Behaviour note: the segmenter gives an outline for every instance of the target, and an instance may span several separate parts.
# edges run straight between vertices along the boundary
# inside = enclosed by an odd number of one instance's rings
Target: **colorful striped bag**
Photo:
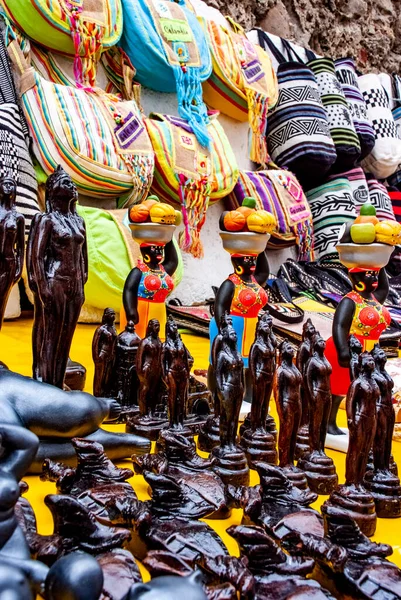
[[[202,146],[208,147],[210,143],[207,128],[208,120],[207,109],[202,97],[202,83],[211,75],[212,65],[210,53],[203,31],[194,14],[186,5],[185,0],[123,0],[124,30],[121,42],[137,71],[136,78],[142,84],[157,91],[177,93],[179,115],[188,122]]]
[[[122,33],[122,17],[121,0],[0,0],[2,8],[7,16],[22,32],[35,41],[50,49],[75,57],[75,77],[77,83],[91,86],[95,85],[96,77],[96,66],[104,48],[111,47],[117,43]]]
[[[299,252],[299,260],[313,260],[314,252],[314,243],[311,211],[301,186],[296,178],[291,172],[275,168],[253,172],[249,171],[240,171],[238,182],[230,195],[225,202],[228,209],[232,210],[240,206],[245,197],[254,197],[257,201],[257,207],[271,212],[276,217],[277,225],[277,231],[272,234],[267,246],[273,249],[283,248],[297,245]]]
[[[200,232],[205,221],[209,203],[217,201],[231,192],[235,185],[239,174],[236,158],[226,135],[217,118],[217,114],[211,115],[208,127],[208,133],[212,141],[210,149],[206,149],[200,145],[192,129],[186,121],[177,117],[155,114],[151,114],[149,119],[144,119],[155,153],[155,172],[152,187],[153,192],[166,201],[180,204],[185,228],[180,237],[181,248],[197,257],[203,257],[203,249],[200,237]]]
[[[269,161],[266,141],[266,135],[268,110],[276,104],[278,96],[277,78],[273,69],[269,55],[259,46],[248,40],[243,29],[232,20],[227,18],[225,27],[211,19],[199,18],[201,24],[206,34],[212,57],[213,69],[211,76],[203,85],[204,98],[209,106],[239,121],[249,121],[250,127],[250,160],[260,164],[265,164]]]
[[[60,164],[70,174],[80,193],[97,198],[114,199],[118,208],[140,201],[147,195],[152,181],[154,165],[154,154],[139,110],[135,101],[123,101],[98,89],[90,91],[52,83],[44,79],[28,64],[17,43],[13,41],[9,45],[9,54],[21,74],[22,103],[32,137],[35,156],[47,176]]]

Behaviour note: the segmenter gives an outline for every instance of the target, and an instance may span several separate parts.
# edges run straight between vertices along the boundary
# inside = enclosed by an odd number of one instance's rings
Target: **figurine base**
[[[294,486],[301,490],[308,490],[309,488],[307,479],[304,473],[300,469],[293,465],[286,465],[288,466],[282,467],[282,471],[291,482]]]
[[[219,447],[213,449],[211,455],[215,460],[213,467],[214,472],[220,477],[224,484],[228,485],[232,485],[236,487],[242,486],[248,486],[250,481],[250,472],[245,454],[241,448],[237,446],[233,447],[223,447],[225,448]]]
[[[343,431],[344,435],[334,435],[327,432],[325,443],[325,447],[334,450],[345,453],[347,453],[348,449],[349,437],[348,428],[339,428]]]
[[[374,500],[372,496],[363,486],[348,485],[341,485],[331,494],[329,499],[322,506],[333,506],[342,511],[350,517],[354,519],[363,533],[369,537],[373,536],[376,530],[377,518]]]
[[[260,462],[276,465],[278,458],[275,439],[273,435],[262,429],[253,430],[249,428],[245,430],[241,438],[240,444],[244,451],[250,468],[255,468],[255,463]]]
[[[368,473],[365,479],[365,484],[366,488],[371,494],[375,502],[377,516],[380,518],[396,518],[401,516],[401,488],[399,478],[389,471],[377,471]]]
[[[128,416],[126,420],[126,432],[130,433],[134,433],[153,441],[157,441],[162,430],[168,428],[169,424],[166,418],[154,416],[141,416],[136,413],[132,416]]]
[[[309,429],[308,425],[303,425],[298,431],[295,452],[295,459],[299,459],[305,454],[311,452],[309,441]]]
[[[161,452],[165,451],[166,447],[166,443],[163,436],[163,432],[168,432],[173,435],[182,436],[186,438],[190,441],[194,443],[194,435],[190,428],[186,426],[174,426],[172,427],[168,424],[167,428],[161,430],[158,438],[156,444],[156,451]]]
[[[278,433],[275,422],[274,418],[269,414],[266,419],[265,429],[267,433],[271,434],[274,438],[275,442],[277,442]],[[251,428],[251,422],[250,413],[248,413],[245,418],[239,429],[239,433],[241,437],[244,435],[245,431]]]
[[[325,454],[314,452],[315,453],[304,454],[298,462],[298,467],[305,473],[309,487],[312,491],[322,495],[328,495],[338,486],[338,478],[333,460]]]
[[[211,452],[215,447],[219,446],[220,442],[220,421],[219,417],[212,416],[209,417],[199,433],[197,446],[200,450],[206,452]]]

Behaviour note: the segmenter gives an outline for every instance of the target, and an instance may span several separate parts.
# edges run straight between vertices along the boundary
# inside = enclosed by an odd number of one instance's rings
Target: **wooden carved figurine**
[[[138,387],[136,369],[136,359],[139,345],[141,341],[135,330],[134,322],[130,321],[126,324],[125,330],[117,336],[115,350],[115,361],[113,371],[113,386],[112,384],[113,395],[124,409],[130,409],[137,405],[137,391]]]
[[[35,312],[32,338],[33,346],[33,378],[62,388],[73,335],[84,300],[84,286],[88,277],[88,266],[85,225],[83,219],[76,213],[77,190],[69,175],[59,166],[48,179],[46,185],[46,212],[34,216],[28,240],[27,257],[27,265],[29,284],[34,296]]]
[[[316,329],[309,317],[303,325],[302,336],[302,341],[296,356],[296,364],[303,378],[301,389],[301,397],[302,409],[300,425],[298,433],[296,451],[296,456],[299,457],[305,452],[310,450],[309,441],[309,401],[307,384],[305,375],[308,362],[312,354],[312,340],[316,333]]]
[[[212,455],[216,458],[215,470],[225,483],[235,485],[247,485],[249,481],[249,470],[244,452],[237,446],[237,431],[241,406],[244,393],[244,383],[243,360],[237,346],[238,338],[232,322],[223,315],[220,325],[222,338],[216,356],[216,384],[220,407],[220,445],[212,450]]]
[[[338,478],[336,474],[335,466],[331,458],[326,455],[324,450],[331,405],[330,377],[332,369],[330,364],[324,355],[326,345],[321,335],[316,335],[313,341],[312,355],[307,364],[305,378],[308,390],[309,406],[309,436],[310,452],[304,453],[297,464],[305,473],[311,490],[321,494],[329,494],[338,485]]]
[[[355,267],[348,270],[353,287],[352,291],[344,296],[336,310],[333,323],[333,336],[326,342],[326,355],[333,368],[331,379],[331,388],[333,396],[333,401],[328,430],[331,434],[340,435],[345,433],[336,425],[336,417],[339,406],[348,389],[351,382],[349,373],[351,358],[351,353],[349,345],[349,336],[354,335],[361,343],[365,352],[371,350],[382,334],[390,324],[391,318],[389,311],[383,305],[388,293],[389,286],[385,269],[371,268],[371,269]]]
[[[267,462],[275,465],[277,461],[276,441],[274,436],[266,430],[266,421],[268,416],[270,400],[273,388],[273,382],[276,365],[276,352],[277,342],[272,330],[272,318],[266,311],[259,319],[256,331],[256,338],[250,349],[249,362],[249,367],[252,377],[253,393],[250,417],[250,427],[245,429],[241,437],[241,445],[245,449],[250,466],[256,462]]]
[[[307,481],[305,475],[294,465],[296,441],[301,415],[301,409],[300,388],[302,381],[302,375],[296,366],[293,361],[295,354],[294,349],[288,341],[284,339],[279,348],[279,355],[280,357],[279,366],[275,373],[274,388],[274,394],[280,422],[280,429],[278,443],[279,465],[283,468],[286,475],[295,485],[301,489],[307,489]]]
[[[166,244],[153,242],[149,243],[145,242],[140,244],[140,249],[142,256],[142,260],[138,260],[138,265],[131,271],[126,280],[123,295],[124,310],[121,317],[121,326],[123,326],[125,318],[134,322],[137,333],[141,339],[145,337],[149,320],[155,319],[159,320],[162,335],[164,335],[166,320],[166,300],[175,287],[172,277],[178,267],[178,254],[172,238]]]
[[[350,378],[351,382],[358,377],[359,373],[359,357],[363,350],[363,346],[359,339],[355,335],[351,335],[349,339],[350,361]]]
[[[117,338],[117,332],[114,325],[115,321],[115,311],[110,308],[106,308],[104,312],[101,325],[96,330],[93,338],[92,349],[92,355],[95,367],[93,391],[94,396],[101,397],[110,397],[111,383],[112,370],[114,362],[115,347]]]
[[[184,344],[178,331],[178,326],[174,319],[170,316],[166,324],[165,340],[162,350],[162,371],[163,379],[168,391],[168,408],[170,428],[183,429],[188,402],[188,393],[190,370],[190,366],[192,358]]]
[[[138,380],[138,394],[139,414],[131,418],[127,419],[127,431],[136,433],[154,441],[158,439],[160,431],[169,425],[164,415],[155,414],[161,390],[160,388],[162,377],[161,371],[162,365],[161,359],[162,355],[162,343],[159,337],[160,327],[159,320],[153,319],[149,321],[146,336],[139,344],[136,361],[136,368]]]
[[[380,389],[373,376],[375,368],[375,361],[369,353],[363,352],[359,358],[359,375],[352,383],[348,392],[346,404],[349,434],[349,443],[346,461],[345,485],[334,491],[327,502],[342,510],[347,511],[355,520],[365,535],[370,536],[374,534],[377,520],[374,500],[364,487],[364,479],[370,450],[374,440],[376,425],[376,405],[380,397]]]
[[[366,473],[365,482],[366,486],[374,498],[378,517],[388,518],[401,516],[401,493],[400,480],[390,469],[390,463],[393,431],[395,422],[395,413],[392,395],[394,383],[385,368],[387,360],[386,353],[377,344],[371,352],[376,366],[373,374],[373,378],[379,386],[380,392],[376,405],[377,422],[375,435],[373,443],[373,459],[374,471]]]
[[[13,178],[5,177],[0,180],[0,331],[2,326],[7,303],[12,287],[17,283],[21,276],[24,262],[24,251],[25,241],[24,232],[25,224],[24,217],[16,211],[15,207],[16,193],[16,184]]]

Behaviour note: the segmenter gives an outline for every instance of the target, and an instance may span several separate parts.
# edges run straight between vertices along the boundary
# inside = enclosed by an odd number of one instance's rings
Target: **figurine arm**
[[[123,302],[124,308],[126,313],[127,321],[133,321],[135,325],[139,322],[139,317],[137,309],[138,301],[138,291],[139,285],[141,278],[141,271],[136,267],[132,269],[126,280],[124,287],[123,294]]]
[[[17,251],[17,268],[14,280],[14,284],[18,282],[22,274],[23,266],[24,262],[25,240],[25,221],[21,214],[21,218],[18,218],[17,225],[17,245],[16,243]]]
[[[221,331],[221,317],[227,312],[229,313],[231,308],[231,304],[234,296],[235,288],[234,284],[229,280],[225,280],[220,287],[217,293],[215,303],[215,318],[218,330]]]
[[[173,240],[172,240],[166,244],[164,254],[165,258],[164,259],[163,266],[168,275],[172,276],[175,272],[178,266],[178,255],[176,247]]]
[[[360,385],[356,379],[351,385],[348,392],[346,400],[346,412],[347,416],[348,428],[352,427],[355,421],[356,408],[358,396],[360,389]]]
[[[249,355],[249,367],[251,374],[253,382],[254,383],[256,383],[256,375],[257,377],[256,369],[256,365],[258,357],[259,351],[258,346],[255,342],[251,347]]]
[[[39,441],[36,435],[25,428],[11,425],[0,424],[0,446],[4,451],[5,455],[1,457],[1,469],[10,473],[19,481],[21,480],[36,455],[39,445]]]
[[[42,219],[43,215],[42,213],[38,213],[33,217],[29,233],[28,238],[26,253],[26,264],[28,279],[29,286],[33,292],[37,290],[37,283],[32,263],[32,250],[34,242],[36,238],[36,230],[38,222]]]
[[[348,368],[351,359],[348,342],[349,334],[355,310],[355,304],[350,298],[343,298],[336,309],[333,322],[333,340],[335,345],[340,366]]]
[[[87,283],[88,279],[89,264],[88,263],[88,249],[87,245],[86,226],[84,221],[82,218],[82,222],[84,233],[84,242],[82,248],[82,259],[83,277],[83,281],[84,285]]]
[[[266,250],[259,254],[257,259],[255,273],[255,278],[259,285],[264,286],[266,283],[270,273],[268,260],[267,257]]]
[[[389,285],[388,278],[386,272],[383,267],[380,271],[378,279],[378,286],[377,290],[373,294],[379,303],[383,304],[387,298],[389,290]]]
[[[305,374],[306,378],[306,382],[307,390],[311,399],[314,395],[315,380],[315,376],[316,370],[314,360],[312,359],[313,360],[309,360],[307,365]]]
[[[48,287],[48,280],[45,268],[45,263],[44,259],[48,245],[52,227],[51,223],[48,217],[44,216],[37,224],[34,231],[35,238],[32,240],[31,255],[31,267],[35,278],[35,282],[38,287],[38,291],[42,301],[46,300],[50,294]]]
[[[220,390],[223,388],[225,381],[224,377],[225,369],[225,365],[226,361],[224,357],[220,354],[217,359],[216,370],[216,379],[217,389]]]

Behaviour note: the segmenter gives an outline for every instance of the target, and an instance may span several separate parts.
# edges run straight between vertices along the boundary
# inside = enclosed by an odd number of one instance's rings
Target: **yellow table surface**
[[[31,334],[32,320],[28,318],[22,318],[12,322],[5,322],[0,335],[0,359],[7,364],[10,369],[26,375],[31,375],[32,356],[31,351]],[[45,505],[43,500],[47,494],[56,492],[55,484],[47,482],[41,482],[37,476],[25,476],[25,480],[29,485],[29,490],[25,497],[31,502],[37,517],[39,534],[51,534],[53,530],[53,524],[50,512]],[[86,391],[92,392],[93,370],[93,364],[91,356],[92,337],[95,329],[95,325],[78,325],[73,341],[71,355],[72,359],[81,362],[87,369]],[[391,544],[394,550],[391,560],[401,567],[401,520],[378,519],[378,523],[374,541]],[[241,523],[242,510],[233,510],[231,518],[221,521],[204,519],[220,536],[231,554],[239,555],[237,543],[225,532],[229,526]],[[208,364],[209,340],[205,338],[183,333],[183,338],[195,360],[195,368],[206,369]],[[130,480],[140,500],[149,499],[148,487],[142,476],[136,475]],[[345,454],[327,449],[327,453],[335,461],[340,483],[344,483],[345,459]],[[393,442],[393,451],[394,457],[401,470],[401,445],[397,442]],[[339,426],[346,426],[345,411],[339,410]],[[251,469],[251,485],[259,484],[259,478],[256,472]],[[312,507],[318,509],[327,497],[321,495]],[[106,427],[112,430],[124,432],[124,425]],[[139,565],[145,581],[150,577],[143,566]],[[273,400],[271,408],[272,416],[278,421]],[[208,456],[201,452],[201,456]],[[121,464],[130,465],[126,462]]]

